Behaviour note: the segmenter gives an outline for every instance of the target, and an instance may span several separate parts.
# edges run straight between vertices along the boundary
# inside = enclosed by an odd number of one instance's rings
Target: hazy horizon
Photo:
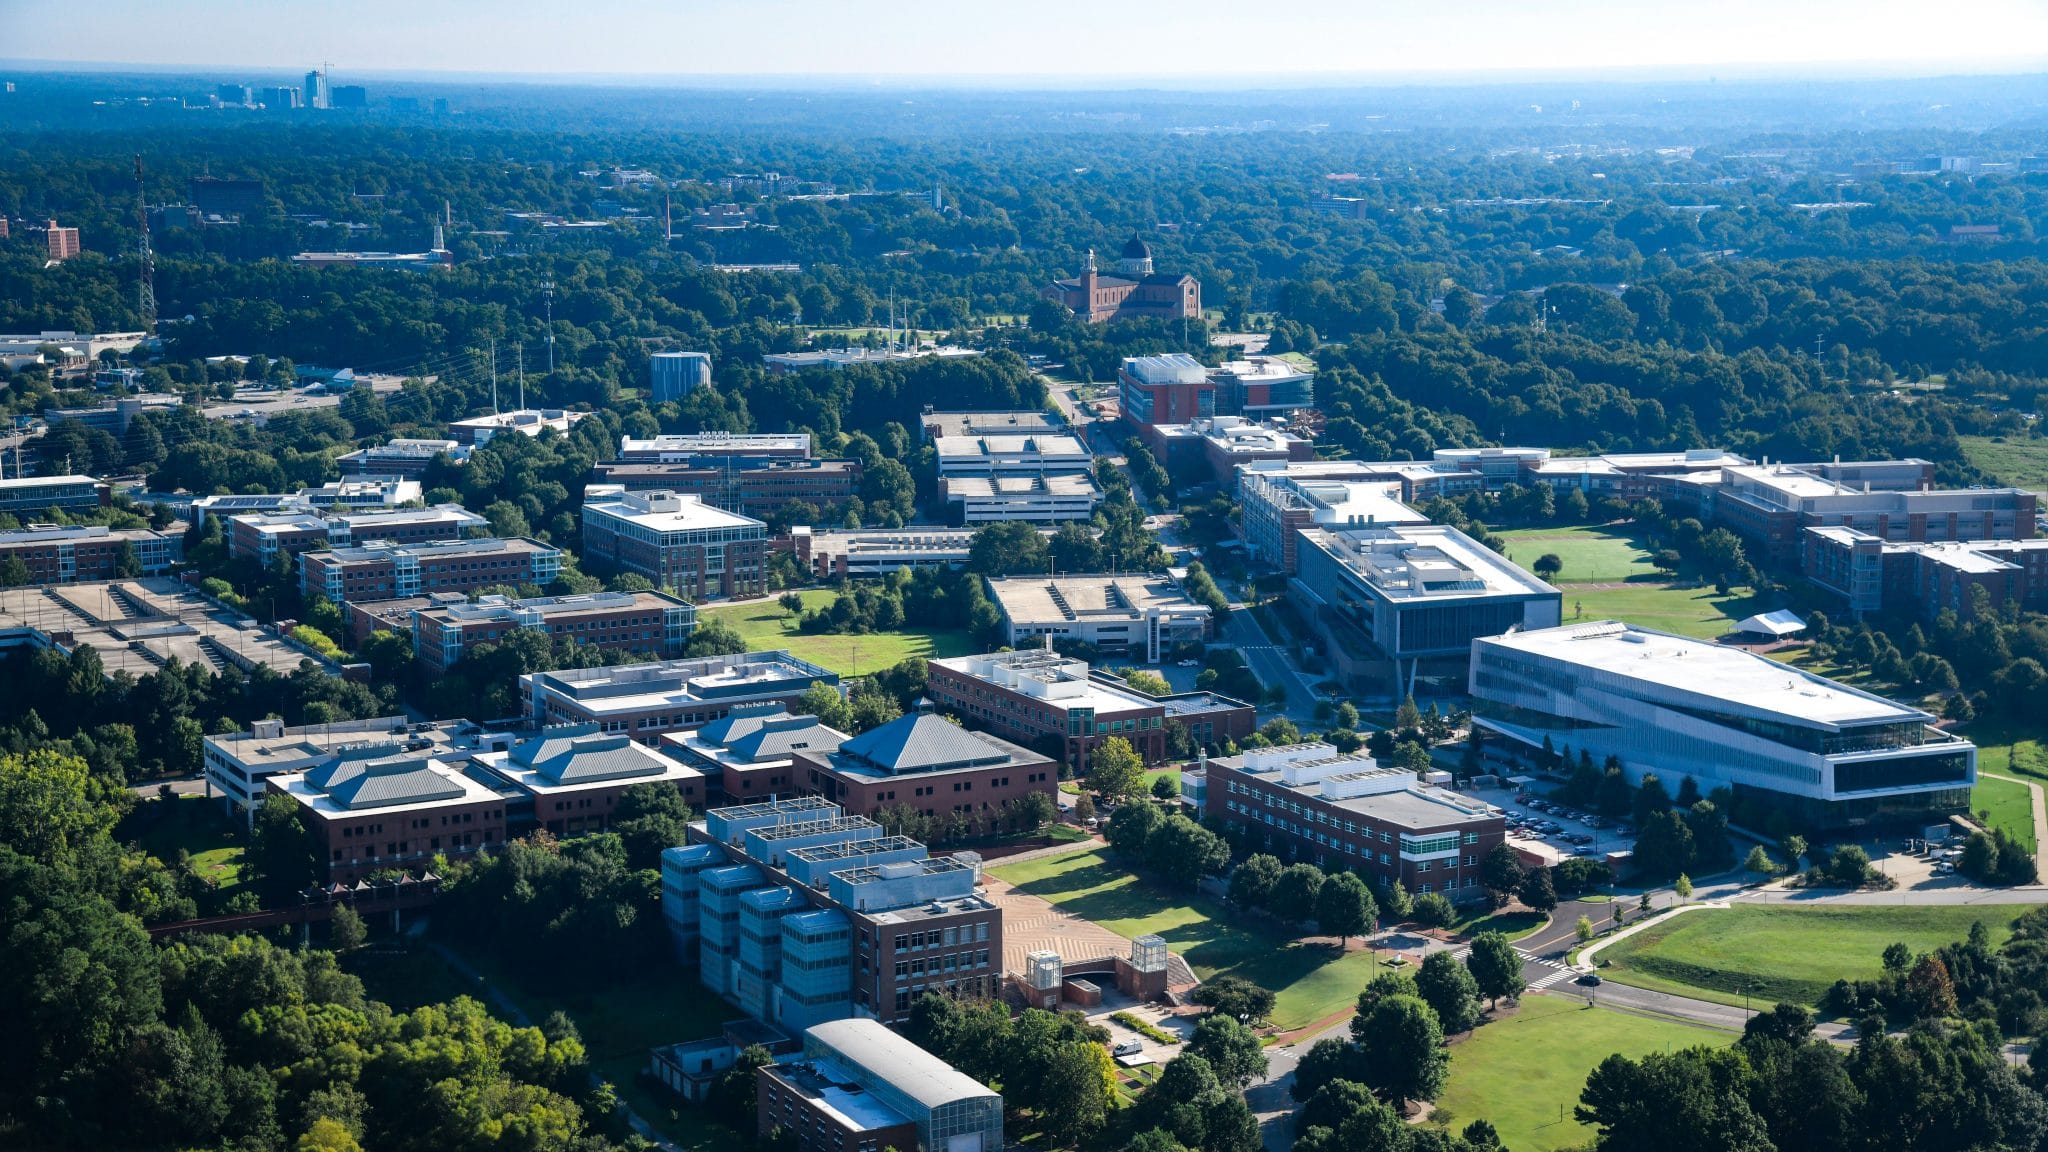
[[[2048,50],[2015,54],[2012,45],[2048,45],[2048,6],[2029,0],[1956,0],[1931,22],[1923,5],[1899,2],[1725,0],[1713,6],[1629,3],[1625,0],[1473,1],[1451,12],[1419,0],[1390,0],[1367,10],[1326,0],[1282,0],[1253,9],[1216,0],[1186,0],[1167,24],[1128,9],[1031,11],[1046,18],[1014,19],[1005,8],[907,0],[886,6],[867,0],[699,0],[686,11],[651,0],[595,0],[568,10],[527,0],[456,0],[432,6],[375,0],[316,10],[227,0],[106,0],[86,8],[64,0],[3,0],[0,40],[37,47],[35,58],[0,62],[31,71],[296,72],[327,63],[335,77],[627,85],[1269,87],[1512,82],[1518,79],[1654,80],[1841,79],[2025,73],[2048,68]]]

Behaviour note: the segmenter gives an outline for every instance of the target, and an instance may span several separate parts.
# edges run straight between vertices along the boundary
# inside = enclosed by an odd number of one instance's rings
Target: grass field
[[[1107,858],[1106,849],[1093,849],[1032,860],[992,870],[994,875],[1023,891],[1050,901],[1069,914],[1090,920],[1128,938],[1156,932],[1205,980],[1224,974],[1240,976],[1273,991],[1277,997],[1272,1023],[1283,1029],[1298,1028],[1349,1008],[1380,965],[1371,951],[1336,952],[1323,945],[1295,942],[1273,923],[1244,917],[1203,896],[1160,886]]]
[[[1528,569],[1545,553],[1557,555],[1563,565],[1555,582],[1561,584],[1596,582],[1619,582],[1634,579],[1656,579],[1658,574],[1651,564],[1651,554],[1628,537],[1593,526],[1507,530],[1496,533],[1507,543],[1507,558]]]
[[[1732,1042],[1732,1034],[1669,1020],[1585,1007],[1577,1000],[1554,996],[1527,996],[1514,1016],[1487,1023],[1453,1046],[1449,1082],[1438,1103],[1454,1113],[1453,1129],[1483,1117],[1497,1128],[1503,1145],[1519,1152],[1540,1152],[1589,1143],[1594,1131],[1574,1120],[1572,1112],[1589,1073],[1610,1054],[1638,1057],[1654,1052],[1699,1045],[1722,1046]]]
[[[702,608],[702,616],[721,620],[737,629],[752,651],[786,649],[794,655],[846,676],[865,675],[885,669],[914,655],[930,658],[966,655],[975,649],[964,630],[910,630],[860,635],[806,635],[794,631],[795,619],[773,599],[743,604]],[[825,588],[800,592],[807,611],[831,604],[836,594]]]
[[[152,798],[137,805],[117,832],[122,839],[135,841],[146,852],[168,863],[174,862],[180,849],[190,854],[193,866],[200,876],[214,878],[223,889],[238,884],[246,837],[242,829],[225,815],[218,802],[210,802],[199,796],[180,796],[170,800]]]
[[[1972,791],[1970,807],[1973,814],[1983,815],[1991,827],[2004,829],[2009,835],[2032,851],[2035,846],[2031,794],[2025,785],[2008,780],[1980,775]]]
[[[2016,738],[2014,734],[1982,723],[1971,725],[1966,734],[1979,746],[1979,770],[2003,773],[2048,783],[2048,753],[2037,740]]]
[[[2011,439],[2000,437],[1965,436],[1958,438],[1965,456],[1971,464],[1994,477],[2003,484],[2037,490],[2048,489],[2048,439]]]
[[[1740,1003],[1745,989],[1757,1004],[1787,1001],[1815,1005],[1836,979],[1873,978],[1881,972],[1881,954],[1887,945],[1900,941],[1916,954],[1966,938],[1973,922],[1983,920],[1995,943],[2009,936],[2011,922],[2028,908],[2014,905],[1936,906],[1839,906],[1771,907],[1742,905],[1683,913],[1599,951],[1603,975],[1627,984],[1690,995],[1698,988],[1714,994],[1705,998]]]
[[[1710,586],[1686,588],[1647,584],[1616,588],[1589,588],[1563,587],[1562,622],[1614,619],[1653,629],[1704,639],[1714,639],[1730,631],[1734,623],[1766,608],[1759,598],[1741,589],[1723,597]]]

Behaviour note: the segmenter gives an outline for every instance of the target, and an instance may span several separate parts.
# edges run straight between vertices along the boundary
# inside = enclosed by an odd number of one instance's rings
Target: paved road
[[[168,785],[174,793],[181,796],[204,795],[206,788],[205,777],[196,775],[188,777],[166,780],[154,780],[130,786],[130,791],[139,797],[156,797],[162,787]]]

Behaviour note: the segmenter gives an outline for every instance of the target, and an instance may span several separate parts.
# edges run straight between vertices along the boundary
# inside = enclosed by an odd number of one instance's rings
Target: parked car
[[[1589,972],[1578,976],[1574,982],[1579,985],[1591,987],[1597,987],[1603,983],[1602,978],[1596,973]]]

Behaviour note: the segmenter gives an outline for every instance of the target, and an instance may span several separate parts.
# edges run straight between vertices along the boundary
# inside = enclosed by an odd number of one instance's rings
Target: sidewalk
[[[2014,776],[1980,770],[1980,776],[2022,785],[2028,789],[2031,799],[2033,828],[2036,845],[2035,857],[2038,875],[2048,880],[2048,803],[2044,803],[2043,788],[2037,783]]]
[[[1574,964],[1575,969],[1582,972],[1589,972],[1595,970],[1591,958],[1610,944],[1626,938],[1654,925],[1661,924],[1665,919],[1690,911],[1706,908],[1727,908],[1731,905],[1725,901],[1707,901],[1695,903],[1687,903],[1668,908],[1662,914],[1641,919],[1617,932],[1590,942],[1580,950]]]

